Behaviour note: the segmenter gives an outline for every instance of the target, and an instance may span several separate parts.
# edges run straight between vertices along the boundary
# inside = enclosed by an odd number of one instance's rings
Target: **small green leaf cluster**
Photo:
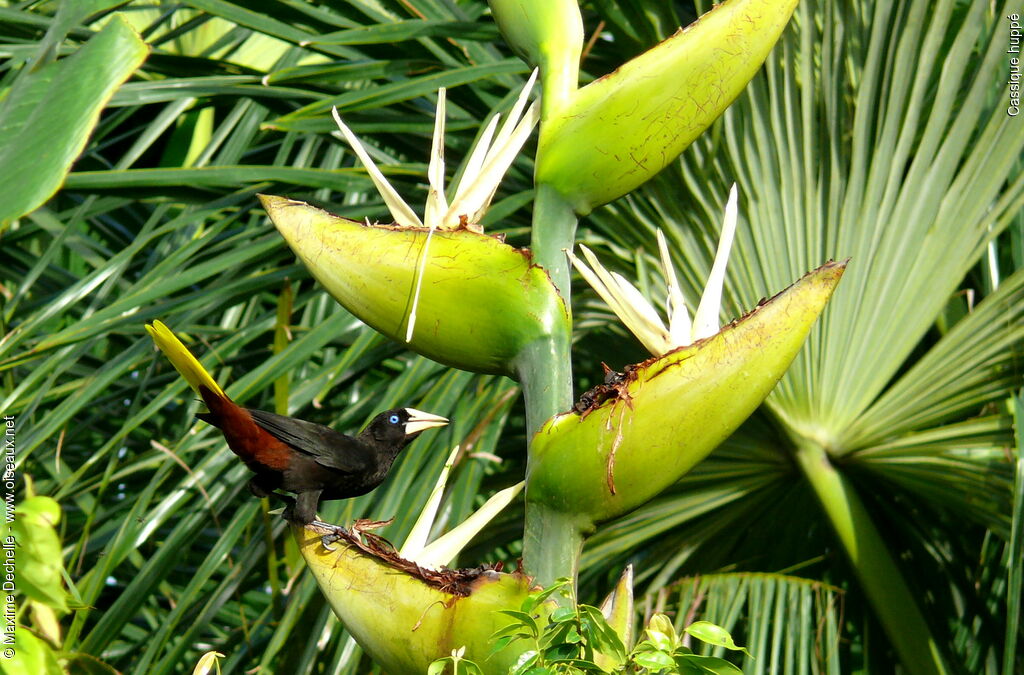
[[[606,654],[621,662],[625,660],[626,650],[618,635],[608,624],[601,612],[595,607],[577,604],[574,597],[572,580],[562,577],[552,585],[529,595],[519,610],[502,610],[502,614],[510,617],[513,621],[492,635],[492,655],[520,641],[526,641],[529,645],[510,672],[516,675],[539,675],[543,673],[567,673],[606,672],[595,663],[596,654]],[[548,613],[543,607],[552,601],[552,596],[559,596],[565,601]],[[541,620],[547,614],[546,624]]]
[[[685,675],[702,675],[710,673],[717,675],[732,675],[743,672],[731,663],[721,658],[696,654],[684,644],[668,617],[663,614],[653,614],[645,631],[645,638],[638,643],[629,656],[625,672],[662,673],[679,673]],[[721,627],[706,621],[698,621],[685,628],[685,633],[706,643],[732,650],[739,650],[750,655],[745,649],[736,645],[728,631]]]
[[[0,672],[8,674],[31,672],[49,675],[63,672],[58,660],[58,651],[62,641],[59,617],[69,611],[68,594],[62,583],[63,567],[60,540],[55,528],[61,517],[60,507],[51,497],[30,494],[17,505],[11,527],[11,539],[18,543],[15,594],[21,597],[18,628],[13,630],[15,639],[12,653],[0,662]]]
[[[705,675],[734,675],[742,672],[735,665],[721,658],[695,654],[676,631],[670,619],[662,613],[651,616],[643,639],[629,651],[598,607],[576,603],[571,579],[561,577],[551,586],[530,594],[518,610],[501,610],[512,621],[491,636],[492,648],[489,657],[525,640],[528,647],[509,671],[509,675],[582,675],[586,673],[615,673]],[[465,648],[454,650],[451,656],[433,661],[427,675],[483,675],[484,670],[475,662],[463,658]],[[736,645],[731,636],[724,628],[706,621],[697,621],[683,631],[692,637],[712,645],[750,653]],[[566,601],[550,611],[544,607],[553,603],[554,595]]]
[[[465,646],[453,650],[450,656],[435,660],[429,667],[427,671],[427,675],[441,675],[448,672],[448,666],[451,665],[451,675],[483,675],[483,671],[475,662],[463,658],[465,651]]]

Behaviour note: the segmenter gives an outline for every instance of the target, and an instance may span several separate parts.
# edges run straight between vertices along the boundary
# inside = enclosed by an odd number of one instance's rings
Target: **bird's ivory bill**
[[[444,426],[450,421],[446,418],[428,413],[412,408],[404,408],[409,417],[405,425],[405,430],[407,434],[419,432],[430,428]]]

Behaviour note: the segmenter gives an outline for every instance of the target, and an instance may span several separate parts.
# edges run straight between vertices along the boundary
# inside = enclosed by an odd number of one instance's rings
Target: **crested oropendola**
[[[448,419],[411,408],[398,408],[380,413],[356,436],[348,436],[323,425],[237,405],[224,393],[211,376],[165,324],[159,321],[145,327],[157,346],[204,401],[210,411],[195,416],[222,430],[230,448],[255,474],[248,486],[259,498],[273,494],[289,503],[283,515],[288,521],[303,525],[313,522],[319,502],[360,496],[375,488],[383,481],[400,451],[424,430],[448,424]],[[296,494],[296,500],[273,493],[278,489]]]

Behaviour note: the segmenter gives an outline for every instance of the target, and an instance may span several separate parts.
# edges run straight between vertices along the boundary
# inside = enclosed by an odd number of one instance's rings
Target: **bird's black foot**
[[[349,533],[342,527],[330,524],[322,521],[315,520],[310,524],[323,529],[329,530],[329,533],[321,536],[321,543],[325,550],[332,551],[336,549],[331,545],[342,539]]]
[[[337,531],[321,536],[321,543],[324,549],[332,552],[337,549],[333,546],[334,543],[342,539],[344,531],[339,527]]]
[[[318,520],[313,520],[308,524],[318,527],[334,531],[340,531],[344,533],[345,529],[339,526],[328,523],[324,521]]]
[[[320,490],[297,493],[297,498],[293,501],[288,497],[288,505],[282,513],[283,518],[295,525],[303,526],[316,522],[316,510],[319,500]]]

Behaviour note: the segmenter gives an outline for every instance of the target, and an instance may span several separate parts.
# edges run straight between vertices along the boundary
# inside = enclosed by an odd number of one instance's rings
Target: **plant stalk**
[[[796,450],[797,463],[810,483],[833,527],[875,612],[906,670],[915,675],[934,675],[946,672],[941,653],[914,598],[889,550],[852,485],[834,466],[822,446],[808,439],[801,439]]]
[[[533,261],[546,269],[564,301],[570,317],[562,326],[554,327],[547,338],[530,344],[518,357],[516,369],[523,391],[526,406],[528,438],[532,438],[547,419],[570,408],[572,404],[571,340],[571,304],[569,264],[563,250],[573,247],[577,218],[572,208],[553,188],[538,184],[533,216],[532,241]],[[530,501],[529,488],[529,474],[532,458],[528,458],[523,560],[524,570],[540,584],[549,586],[556,578],[569,577],[575,581],[583,542],[584,528],[569,515],[552,511]]]
[[[523,566],[526,573],[534,578],[534,583],[546,587],[550,586],[559,578],[571,578],[575,590],[585,533],[592,529],[587,523],[580,522],[577,515],[556,511],[540,504],[531,504],[527,497],[523,550]]]

